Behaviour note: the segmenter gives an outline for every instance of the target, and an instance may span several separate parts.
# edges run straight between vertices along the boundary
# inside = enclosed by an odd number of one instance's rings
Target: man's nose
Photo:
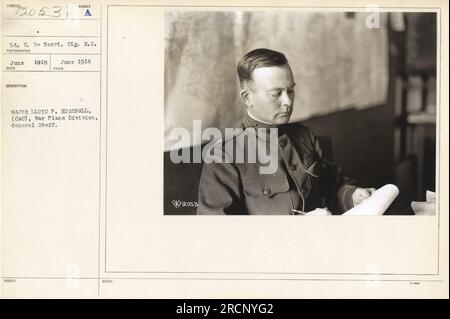
[[[283,92],[282,97],[282,106],[285,106],[290,108],[292,105],[292,100],[287,92]]]

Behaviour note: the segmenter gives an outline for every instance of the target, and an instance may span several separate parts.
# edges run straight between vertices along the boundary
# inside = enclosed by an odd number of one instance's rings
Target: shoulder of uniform
[[[224,138],[221,139],[222,143],[226,142],[227,141],[235,139],[244,133],[248,128],[242,125],[240,125],[225,130],[225,134]]]
[[[227,156],[229,150],[227,145],[234,145],[236,139],[242,132],[242,130],[239,126],[234,128],[226,129],[222,132],[222,137],[212,140],[203,146],[203,152],[206,157],[205,161],[214,161],[221,164],[222,157]],[[220,149],[223,151],[218,153],[212,149],[218,150],[216,149]]]
[[[300,123],[289,123],[287,127],[287,130],[288,134],[292,134],[297,136],[299,137],[306,138],[314,142],[317,138],[313,131],[308,127]]]
[[[215,139],[215,140],[209,142],[208,145],[211,147],[216,147],[220,144],[223,148],[224,147],[226,143],[233,140],[242,133],[242,129],[239,127],[235,127],[237,128],[233,128],[232,131],[225,131],[223,137]]]

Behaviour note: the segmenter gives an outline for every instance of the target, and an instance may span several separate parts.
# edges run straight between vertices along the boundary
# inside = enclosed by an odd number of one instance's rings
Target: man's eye
[[[288,94],[291,94],[295,92],[294,90],[290,90],[289,89]]]
[[[281,94],[281,92],[277,92],[275,93],[274,93],[269,94],[273,97],[279,97]]]

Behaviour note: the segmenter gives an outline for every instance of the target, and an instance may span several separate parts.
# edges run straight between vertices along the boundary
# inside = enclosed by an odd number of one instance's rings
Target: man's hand
[[[352,195],[352,198],[354,206],[361,204],[364,200],[370,197],[373,192],[377,189],[373,188],[357,188]]]

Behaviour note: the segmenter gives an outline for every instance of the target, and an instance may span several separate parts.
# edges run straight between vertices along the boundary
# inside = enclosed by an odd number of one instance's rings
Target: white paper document
[[[399,189],[394,185],[388,184],[375,191],[369,198],[365,200],[360,204],[344,213],[344,215],[382,215],[397,196],[399,193]]]

